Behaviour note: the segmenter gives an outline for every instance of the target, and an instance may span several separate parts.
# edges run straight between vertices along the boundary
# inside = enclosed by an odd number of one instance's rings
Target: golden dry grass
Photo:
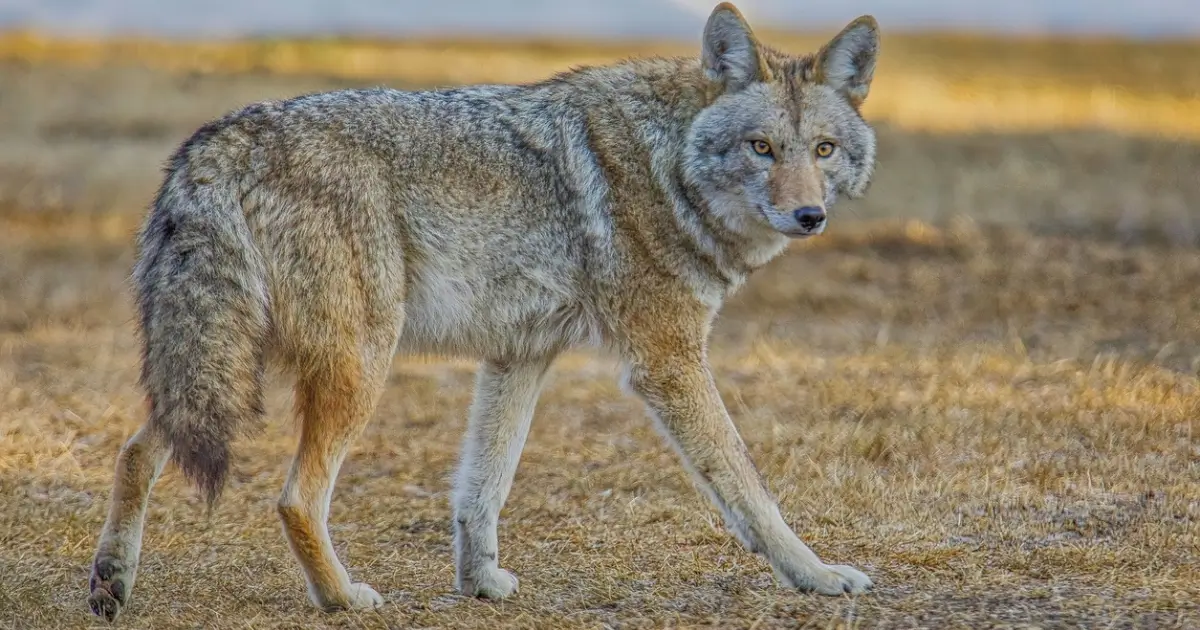
[[[966,225],[953,230],[850,227],[781,260],[731,305],[716,334],[714,364],[729,406],[795,528],[830,560],[857,562],[876,576],[878,592],[854,601],[816,598],[779,590],[765,565],[733,543],[634,403],[616,391],[613,367],[581,354],[563,358],[545,395],[501,529],[503,562],[521,575],[525,591],[513,602],[490,604],[454,597],[446,494],[472,378],[469,364],[398,361],[378,416],[349,459],[334,502],[333,535],[356,577],[371,582],[390,602],[381,613],[327,616],[311,611],[272,508],[294,442],[283,386],[274,387],[267,435],[240,445],[237,473],[218,512],[208,521],[194,492],[169,472],[153,498],[143,566],[124,627],[543,627],[746,626],[975,627],[1004,624],[1188,627],[1200,622],[1200,486],[1195,365],[1200,352],[1193,287],[1200,281],[1200,258],[1154,248],[1095,244],[1012,231],[983,234]],[[0,274],[9,305],[37,311],[39,320],[25,329],[20,314],[4,312],[0,492],[8,499],[0,520],[0,567],[9,578],[0,595],[0,619],[29,628],[82,627],[90,622],[84,601],[88,561],[105,506],[113,455],[142,418],[130,313],[121,289],[130,254],[125,240],[44,233],[44,239],[11,243]]]
[[[1200,43],[1185,41],[1138,44],[1117,40],[1089,38],[1071,40],[958,35],[893,34],[885,30],[884,51],[867,111],[870,116],[909,128],[954,132],[984,129],[1008,131],[1074,128],[1104,128],[1131,134],[1200,137]],[[0,60],[42,64],[50,62],[97,68],[133,63],[176,72],[265,72],[296,75],[321,75],[346,79],[403,81],[419,85],[533,81],[570,66],[607,63],[630,55],[696,54],[694,43],[629,42],[609,43],[546,41],[446,41],[264,40],[221,42],[185,42],[148,39],[106,40],[63,40],[27,32],[0,33]],[[788,51],[813,51],[832,33],[801,35],[764,31],[763,39]]]
[[[635,402],[617,392],[614,366],[581,352],[561,359],[547,388],[501,526],[501,562],[523,579],[519,597],[496,605],[454,596],[447,492],[473,380],[470,363],[397,360],[378,414],[346,463],[333,504],[334,541],[355,578],[370,582],[389,602],[380,613],[325,615],[312,610],[274,514],[274,502],[295,443],[285,382],[272,385],[266,433],[238,444],[234,480],[212,518],[172,469],[154,491],[137,587],[121,628],[791,627],[1200,627],[1200,259],[1199,145],[1094,132],[932,134],[882,125],[880,174],[868,200],[840,207],[828,235],[800,246],[765,270],[727,307],[714,334],[713,363],[726,402],[789,520],[826,560],[859,565],[877,581],[876,593],[853,600],[800,595],[777,588],[765,563],[739,549]],[[130,238],[171,146],[203,120],[249,100],[379,80],[300,73],[189,74],[106,62],[95,67],[45,60],[0,63],[0,448],[0,628],[102,628],[85,606],[88,564],[106,508],[114,454],[142,420],[133,314],[124,285],[131,261]]]

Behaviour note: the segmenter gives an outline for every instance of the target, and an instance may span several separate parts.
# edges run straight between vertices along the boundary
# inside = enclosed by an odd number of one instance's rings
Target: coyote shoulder
[[[336,555],[326,526],[332,487],[349,446],[372,416],[395,353],[414,352],[470,357],[482,361],[452,498],[457,589],[464,594],[501,599],[517,591],[517,578],[498,565],[497,518],[509,492],[544,376],[559,352],[591,346],[620,357],[625,388],[641,399],[737,539],[767,560],[785,585],[832,596],[869,590],[869,578],[851,567],[825,564],[790,529],[756,470],[723,404],[706,361],[707,333],[722,302],[792,240],[821,234],[834,199],[865,194],[875,162],[875,135],[859,113],[871,83],[878,49],[877,23],[868,15],[853,21],[813,55],[793,56],[760,44],[737,8],[724,2],[710,13],[698,57],[636,60],[567,72],[537,83],[424,91],[346,90],[254,104],[199,128],[173,155],[138,240],[134,273],[149,419],[119,454],[108,517],[100,534],[89,587],[92,610],[111,621],[127,603],[135,580],[147,497],[170,459],[213,503],[225,482],[233,438],[255,427],[263,411],[264,365],[277,364],[296,377],[295,401],[302,424],[299,446],[277,505],[287,539],[304,573],[311,601],[325,610],[378,606],[382,600],[370,586],[353,580]]]

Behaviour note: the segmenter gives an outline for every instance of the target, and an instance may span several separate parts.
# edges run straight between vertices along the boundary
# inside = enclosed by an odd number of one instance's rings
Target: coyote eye
[[[836,147],[832,142],[826,141],[817,145],[815,151],[816,155],[821,158],[829,158],[834,152]]]
[[[768,156],[772,154],[772,149],[770,144],[764,140],[753,140],[751,143],[753,149],[758,155]]]

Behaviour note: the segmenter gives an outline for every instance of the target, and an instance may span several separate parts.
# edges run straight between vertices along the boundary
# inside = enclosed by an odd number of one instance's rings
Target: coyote
[[[792,56],[762,45],[736,7],[722,2],[706,20],[699,57],[642,59],[568,71],[539,82],[418,91],[342,90],[253,104],[203,126],[174,152],[139,236],[133,274],[142,346],[141,384],[147,393],[148,419],[118,454],[111,503],[93,562],[89,602],[93,612],[111,621],[130,602],[150,489],[170,459],[200,488],[211,509],[226,479],[232,438],[256,427],[262,414],[265,365],[277,365],[296,378],[295,407],[301,422],[299,445],[277,505],[279,516],[314,603],[323,610],[378,607],[383,599],[368,584],[353,581],[336,555],[326,526],[332,491],[347,450],[372,416],[396,352],[477,358],[481,363],[451,499],[457,591],[497,600],[517,592],[518,579],[498,565],[497,519],[513,480],[543,380],[555,357],[569,348],[591,347],[620,359],[623,390],[639,397],[735,537],[750,551],[764,556],[783,585],[827,595],[860,594],[873,586],[869,577],[849,566],[825,564],[787,525],[724,407],[706,360],[709,330],[722,302],[793,240],[822,234],[835,198],[864,196],[877,158],[874,133],[859,113],[872,80],[879,44],[875,18],[858,17],[812,55]]]

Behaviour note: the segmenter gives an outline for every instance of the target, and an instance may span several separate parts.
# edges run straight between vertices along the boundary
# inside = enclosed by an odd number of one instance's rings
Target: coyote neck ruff
[[[644,267],[684,282],[699,300],[714,309],[755,270],[783,250],[789,238],[765,226],[737,221],[736,208],[725,208],[730,200],[704,194],[703,159],[691,142],[693,126],[713,97],[697,59],[634,60],[617,67],[581,70],[559,76],[547,86],[551,91],[568,90],[584,116],[587,147],[593,153],[603,182],[601,195],[609,201],[604,209],[605,219],[630,229],[606,231],[615,235],[628,234],[637,240],[623,248]],[[610,241],[595,251],[598,260],[620,250]],[[643,182],[626,191],[624,182]],[[592,260],[593,269],[610,261]]]
[[[879,44],[873,18],[858,18],[813,55],[795,57],[760,45],[736,7],[721,3],[706,22],[699,59],[650,59],[576,70],[533,84],[412,92],[386,89],[337,91],[251,105],[202,127],[176,150],[141,231],[133,276],[143,348],[141,378],[149,406],[148,420],[119,454],[111,504],[93,563],[90,602],[94,611],[112,620],[130,600],[150,490],[169,460],[198,485],[212,506],[228,478],[233,438],[261,426],[266,365],[273,364],[296,378],[295,403],[302,424],[298,449],[277,506],[313,603],[327,610],[378,606],[383,600],[368,584],[352,581],[337,556],[326,524],[341,461],[375,409],[396,352],[467,356],[482,361],[452,499],[457,589],[465,594],[497,599],[516,593],[517,579],[498,565],[497,519],[511,485],[545,375],[560,352],[583,344],[603,348],[620,358],[625,389],[640,398],[737,539],[767,560],[785,585],[831,595],[864,593],[872,582],[852,567],[825,564],[792,532],[761,480],[721,400],[706,360],[710,325],[722,301],[790,241],[822,233],[835,198],[865,193],[875,160],[875,136],[859,113],[871,81]]]

